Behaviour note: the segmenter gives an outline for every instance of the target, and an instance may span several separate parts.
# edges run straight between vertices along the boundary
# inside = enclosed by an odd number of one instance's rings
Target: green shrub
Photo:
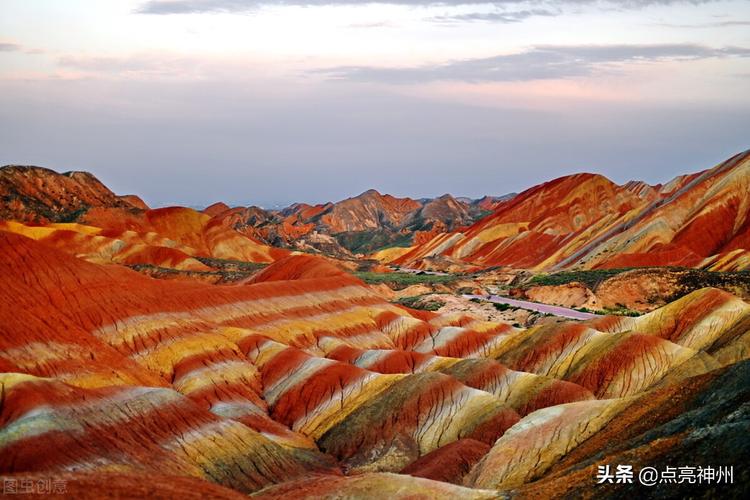
[[[440,301],[436,300],[423,301],[423,295],[418,295],[420,296],[406,297],[402,298],[396,301],[398,304],[415,309],[430,311],[434,312],[438,310],[446,304]]]
[[[619,269],[600,269],[572,271],[563,271],[552,274],[539,274],[530,279],[526,284],[530,286],[556,286],[563,285],[574,282],[579,282],[584,284],[594,290],[600,283],[609,278],[622,273],[634,269],[632,268],[621,268]]]
[[[355,276],[369,284],[379,284],[383,283],[398,288],[405,288],[408,286],[419,284],[448,284],[457,281],[459,276],[451,275],[435,275],[423,273],[419,274],[401,272],[385,273],[365,272],[354,272]]]

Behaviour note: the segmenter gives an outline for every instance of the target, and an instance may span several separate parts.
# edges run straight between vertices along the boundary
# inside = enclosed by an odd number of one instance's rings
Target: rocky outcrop
[[[535,286],[525,290],[524,295],[532,301],[572,308],[583,308],[598,310],[602,308],[598,299],[590,289],[581,283],[575,282],[562,285],[550,286]]]
[[[0,168],[0,219],[28,222],[74,222],[83,213],[93,207],[119,208],[127,210],[141,210],[145,205],[138,197],[118,197],[89,172],[68,172],[61,174],[42,167],[9,165]]]

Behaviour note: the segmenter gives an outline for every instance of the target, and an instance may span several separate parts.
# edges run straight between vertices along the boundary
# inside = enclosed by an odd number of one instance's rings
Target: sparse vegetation
[[[740,296],[750,295],[750,272],[746,271],[732,272],[720,272],[678,267],[648,267],[646,268],[628,268],[563,271],[552,274],[539,274],[533,277],[525,283],[525,287],[540,286],[557,286],[577,282],[582,283],[594,291],[602,282],[625,272],[637,270],[647,272],[651,271],[659,273],[673,273],[677,275],[678,290],[671,296],[663,298],[667,302],[671,302],[695,290],[706,287],[720,288]],[[654,297],[648,297],[649,303],[655,303],[658,298]]]
[[[379,284],[384,283],[396,289],[401,289],[413,285],[423,284],[427,285],[442,284],[448,284],[456,281],[459,277],[455,275],[435,275],[423,273],[418,274],[402,272],[385,273],[365,272],[355,272],[354,275],[369,284]]]
[[[746,270],[737,272],[716,272],[694,269],[676,269],[682,271],[678,279],[678,288],[672,296],[665,298],[666,302],[671,302],[680,298],[695,290],[706,287],[720,288],[740,297],[746,297],[750,296],[750,271]]]
[[[637,312],[624,307],[613,309],[604,309],[600,314],[611,315],[628,316],[632,317],[636,317],[641,316],[642,313]]]
[[[580,312],[601,315],[612,315],[627,316],[636,317],[641,315],[641,313],[629,309],[623,306],[611,309],[594,310],[584,307],[576,308],[574,309]]]
[[[250,274],[255,272],[268,266],[268,264],[262,263],[256,263],[234,260],[203,257],[194,257],[199,261],[208,266],[221,271],[234,272],[240,272]]]
[[[337,233],[332,236],[344,247],[354,253],[359,253],[368,254],[381,249],[393,247],[407,247],[411,245],[412,233],[394,233],[392,230],[382,229],[380,230],[351,232]]]
[[[437,311],[446,304],[442,301],[431,299],[433,300],[424,300],[425,295],[421,295],[417,296],[400,298],[397,302],[398,304],[415,309],[430,311]]]
[[[556,286],[568,284],[574,282],[579,282],[584,284],[593,290],[602,282],[614,276],[633,269],[634,268],[621,268],[619,269],[602,269],[569,271],[563,271],[552,274],[541,273],[531,278],[527,283],[528,286]]]
[[[209,266],[215,268],[215,270],[203,271],[191,271],[168,268],[157,266],[150,264],[134,264],[126,266],[132,269],[143,274],[157,278],[166,278],[187,277],[205,279],[211,282],[218,283],[232,283],[247,278],[259,270],[267,266],[267,264],[263,264],[198,257],[197,259]]]

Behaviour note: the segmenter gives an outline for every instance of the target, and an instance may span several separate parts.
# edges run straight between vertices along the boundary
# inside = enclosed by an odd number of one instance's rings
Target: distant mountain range
[[[334,203],[312,205],[297,203],[281,210],[266,210],[256,206],[232,208],[222,202],[216,203],[204,209],[203,213],[243,234],[268,245],[323,253],[341,257],[351,257],[355,253],[366,254],[388,245],[407,245],[426,239],[422,234],[435,234],[468,226],[491,212],[501,202],[513,196],[488,196],[475,200],[463,198],[457,199],[448,194],[432,199],[397,198],[371,189],[358,196]],[[150,210],[141,199],[134,195],[118,196],[88,172],[70,172],[59,174],[46,168],[25,166],[7,166],[0,169],[0,219],[39,223],[92,222],[103,209],[117,209],[135,217]]]
[[[371,191],[339,203],[316,206],[296,205],[278,213],[215,205],[203,211],[182,207],[150,209],[136,197],[115,195],[89,173],[59,173],[31,166],[0,169],[0,346],[0,474],[6,488],[57,484],[71,498],[332,498],[459,499],[532,498],[746,498],[750,424],[750,304],[728,292],[703,286],[641,316],[593,315],[584,323],[543,316],[532,327],[470,314],[466,308],[431,312],[390,301],[394,290],[369,285],[343,268],[373,261],[334,259],[269,246],[271,236],[292,247],[317,238],[318,249],[364,248],[374,236],[410,238],[409,247],[380,250],[375,256],[410,267],[480,268],[506,264],[540,269],[667,264],[725,268],[747,267],[750,153],[741,154],[710,170],[655,187],[635,182],[620,187],[600,175],[582,174],[551,181],[493,205],[486,216],[470,202],[445,196],[434,200],[399,199]],[[595,482],[606,472],[624,473],[614,465],[630,464],[636,478],[644,471],[690,470],[692,479],[710,470],[732,471],[733,482],[664,482],[646,488],[634,481]],[[669,271],[649,268],[635,290],[625,278],[613,286],[649,302],[651,276]],[[502,270],[483,274],[493,285],[501,274],[530,273]],[[451,298],[475,305],[459,288]],[[406,276],[381,267],[379,277]]]
[[[398,198],[372,190],[339,202],[314,205],[298,203],[276,212],[254,207],[230,207],[220,201],[199,212],[189,208],[174,207],[151,210],[136,195],[118,196],[87,172],[59,173],[40,167],[7,166],[0,169],[0,219],[25,223],[76,223],[105,230],[101,237],[133,239],[129,231],[138,234],[137,243],[171,250],[149,250],[149,259],[141,248],[128,262],[143,258],[151,264],[156,256],[170,254],[169,262],[178,260],[177,249],[186,255],[267,262],[291,249],[348,259],[366,256],[391,265],[432,270],[467,270],[501,266],[550,271],[559,269],[664,266],[698,267],[713,270],[742,270],[750,268],[750,152],[741,153],[709,170],[678,177],[665,184],[651,185],[636,180],[620,186],[601,175],[586,173],[562,177],[533,187],[519,194],[473,200],[445,195],[432,199]]]
[[[344,257],[354,254],[366,254],[384,246],[408,245],[425,239],[423,233],[432,234],[454,230],[471,224],[490,213],[500,203],[514,195],[499,197],[486,196],[478,200],[458,199],[448,194],[432,199],[397,198],[371,189],[359,195],[339,202],[313,205],[297,203],[279,211],[269,211],[254,207],[243,207],[231,208],[221,202],[206,208],[204,212],[214,217],[230,220],[231,227],[271,245],[316,251]]]

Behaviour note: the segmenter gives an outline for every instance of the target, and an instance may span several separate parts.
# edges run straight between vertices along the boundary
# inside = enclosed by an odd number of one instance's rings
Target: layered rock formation
[[[411,234],[416,247],[380,253],[414,267],[433,259],[474,268],[502,264],[533,268],[600,267],[638,263],[642,259],[711,268],[741,268],[745,259],[750,161],[745,153],[705,173],[681,177],[663,187],[634,182],[619,187],[600,176],[585,174],[556,180],[504,201],[486,199],[476,205],[496,211],[467,229],[450,231],[474,218],[467,202],[447,197],[416,201],[369,193],[338,204],[294,207],[281,215],[217,204],[201,212],[179,206],[152,210],[135,197],[118,197],[88,174],[59,174],[39,168],[2,168],[3,219],[0,223],[0,475],[10,481],[36,481],[54,477],[75,497],[126,496],[364,498],[614,497],[655,495],[742,496],[747,488],[750,376],[750,304],[724,290],[702,287],[640,317],[604,316],[585,322],[555,322],[527,328],[479,319],[464,313],[438,314],[394,305],[329,259],[271,247],[264,243],[272,226],[295,240],[327,227],[320,242],[334,248],[353,234]],[[615,464],[639,467],[735,466],[734,484],[659,484],[645,490],[636,483],[595,484],[598,467]],[[244,266],[253,262],[268,266],[222,287],[197,280],[155,280],[128,268],[146,264],[176,272],[211,273],[219,266]],[[570,301],[597,300],[583,284],[566,289]],[[629,293],[625,273],[602,298]]]
[[[135,195],[117,196],[92,175],[85,172],[71,172],[60,174],[44,168],[8,166],[0,169],[0,230],[24,235],[92,262],[119,264],[129,266],[145,266],[197,273],[206,273],[216,269],[201,258],[256,263],[268,263],[288,255],[288,251],[271,247],[247,235],[241,234],[228,225],[224,221],[185,207],[171,207],[152,210]]]
[[[40,239],[0,230],[0,473],[10,478],[65,477],[72,494],[90,485],[99,496],[122,492],[138,478],[160,479],[160,486],[133,485],[133,492],[175,494],[186,491],[220,497],[246,492],[262,498],[302,497],[487,498],[510,494],[532,497],[571,494],[621,495],[635,485],[593,485],[597,465],[615,462],[662,466],[693,459],[704,465],[734,465],[738,470],[747,460],[747,407],[750,305],[724,292],[706,288],[640,318],[602,318],[586,323],[560,323],[525,329],[479,320],[463,314],[439,315],[393,306],[353,277],[315,256],[292,256],[276,261],[250,280],[230,286],[151,279],[126,268],[85,261]],[[747,483],[738,483],[705,491],[734,495]]]
[[[93,207],[120,208],[126,210],[147,209],[146,204],[135,195],[117,196],[91,174],[86,172],[68,172],[60,174],[46,168],[14,165],[0,168],[0,219],[13,220],[28,222],[74,222],[80,214]]]
[[[650,186],[643,183],[634,182],[619,186],[600,175],[580,174],[564,177],[536,186],[497,206],[492,214],[465,229],[437,234],[404,251],[375,255],[383,261],[414,268],[423,268],[441,260],[448,263],[462,262],[468,268],[484,268],[501,265],[538,270],[554,270],[574,267],[591,269],[654,266],[683,266],[729,271],[750,268],[750,230],[750,152],[744,152],[707,171],[679,177],[665,185]]]
[[[371,189],[359,195],[334,203],[311,205],[302,203],[294,204],[278,212],[265,211],[257,207],[241,207],[231,208],[219,202],[207,208],[204,213],[223,220],[230,226],[245,234],[277,246],[287,246],[305,250],[316,250],[325,254],[351,258],[353,253],[368,253],[381,247],[422,241],[430,235],[466,226],[480,218],[507,197],[496,198],[486,197],[479,200],[457,199],[448,194],[434,199],[397,198]]]

